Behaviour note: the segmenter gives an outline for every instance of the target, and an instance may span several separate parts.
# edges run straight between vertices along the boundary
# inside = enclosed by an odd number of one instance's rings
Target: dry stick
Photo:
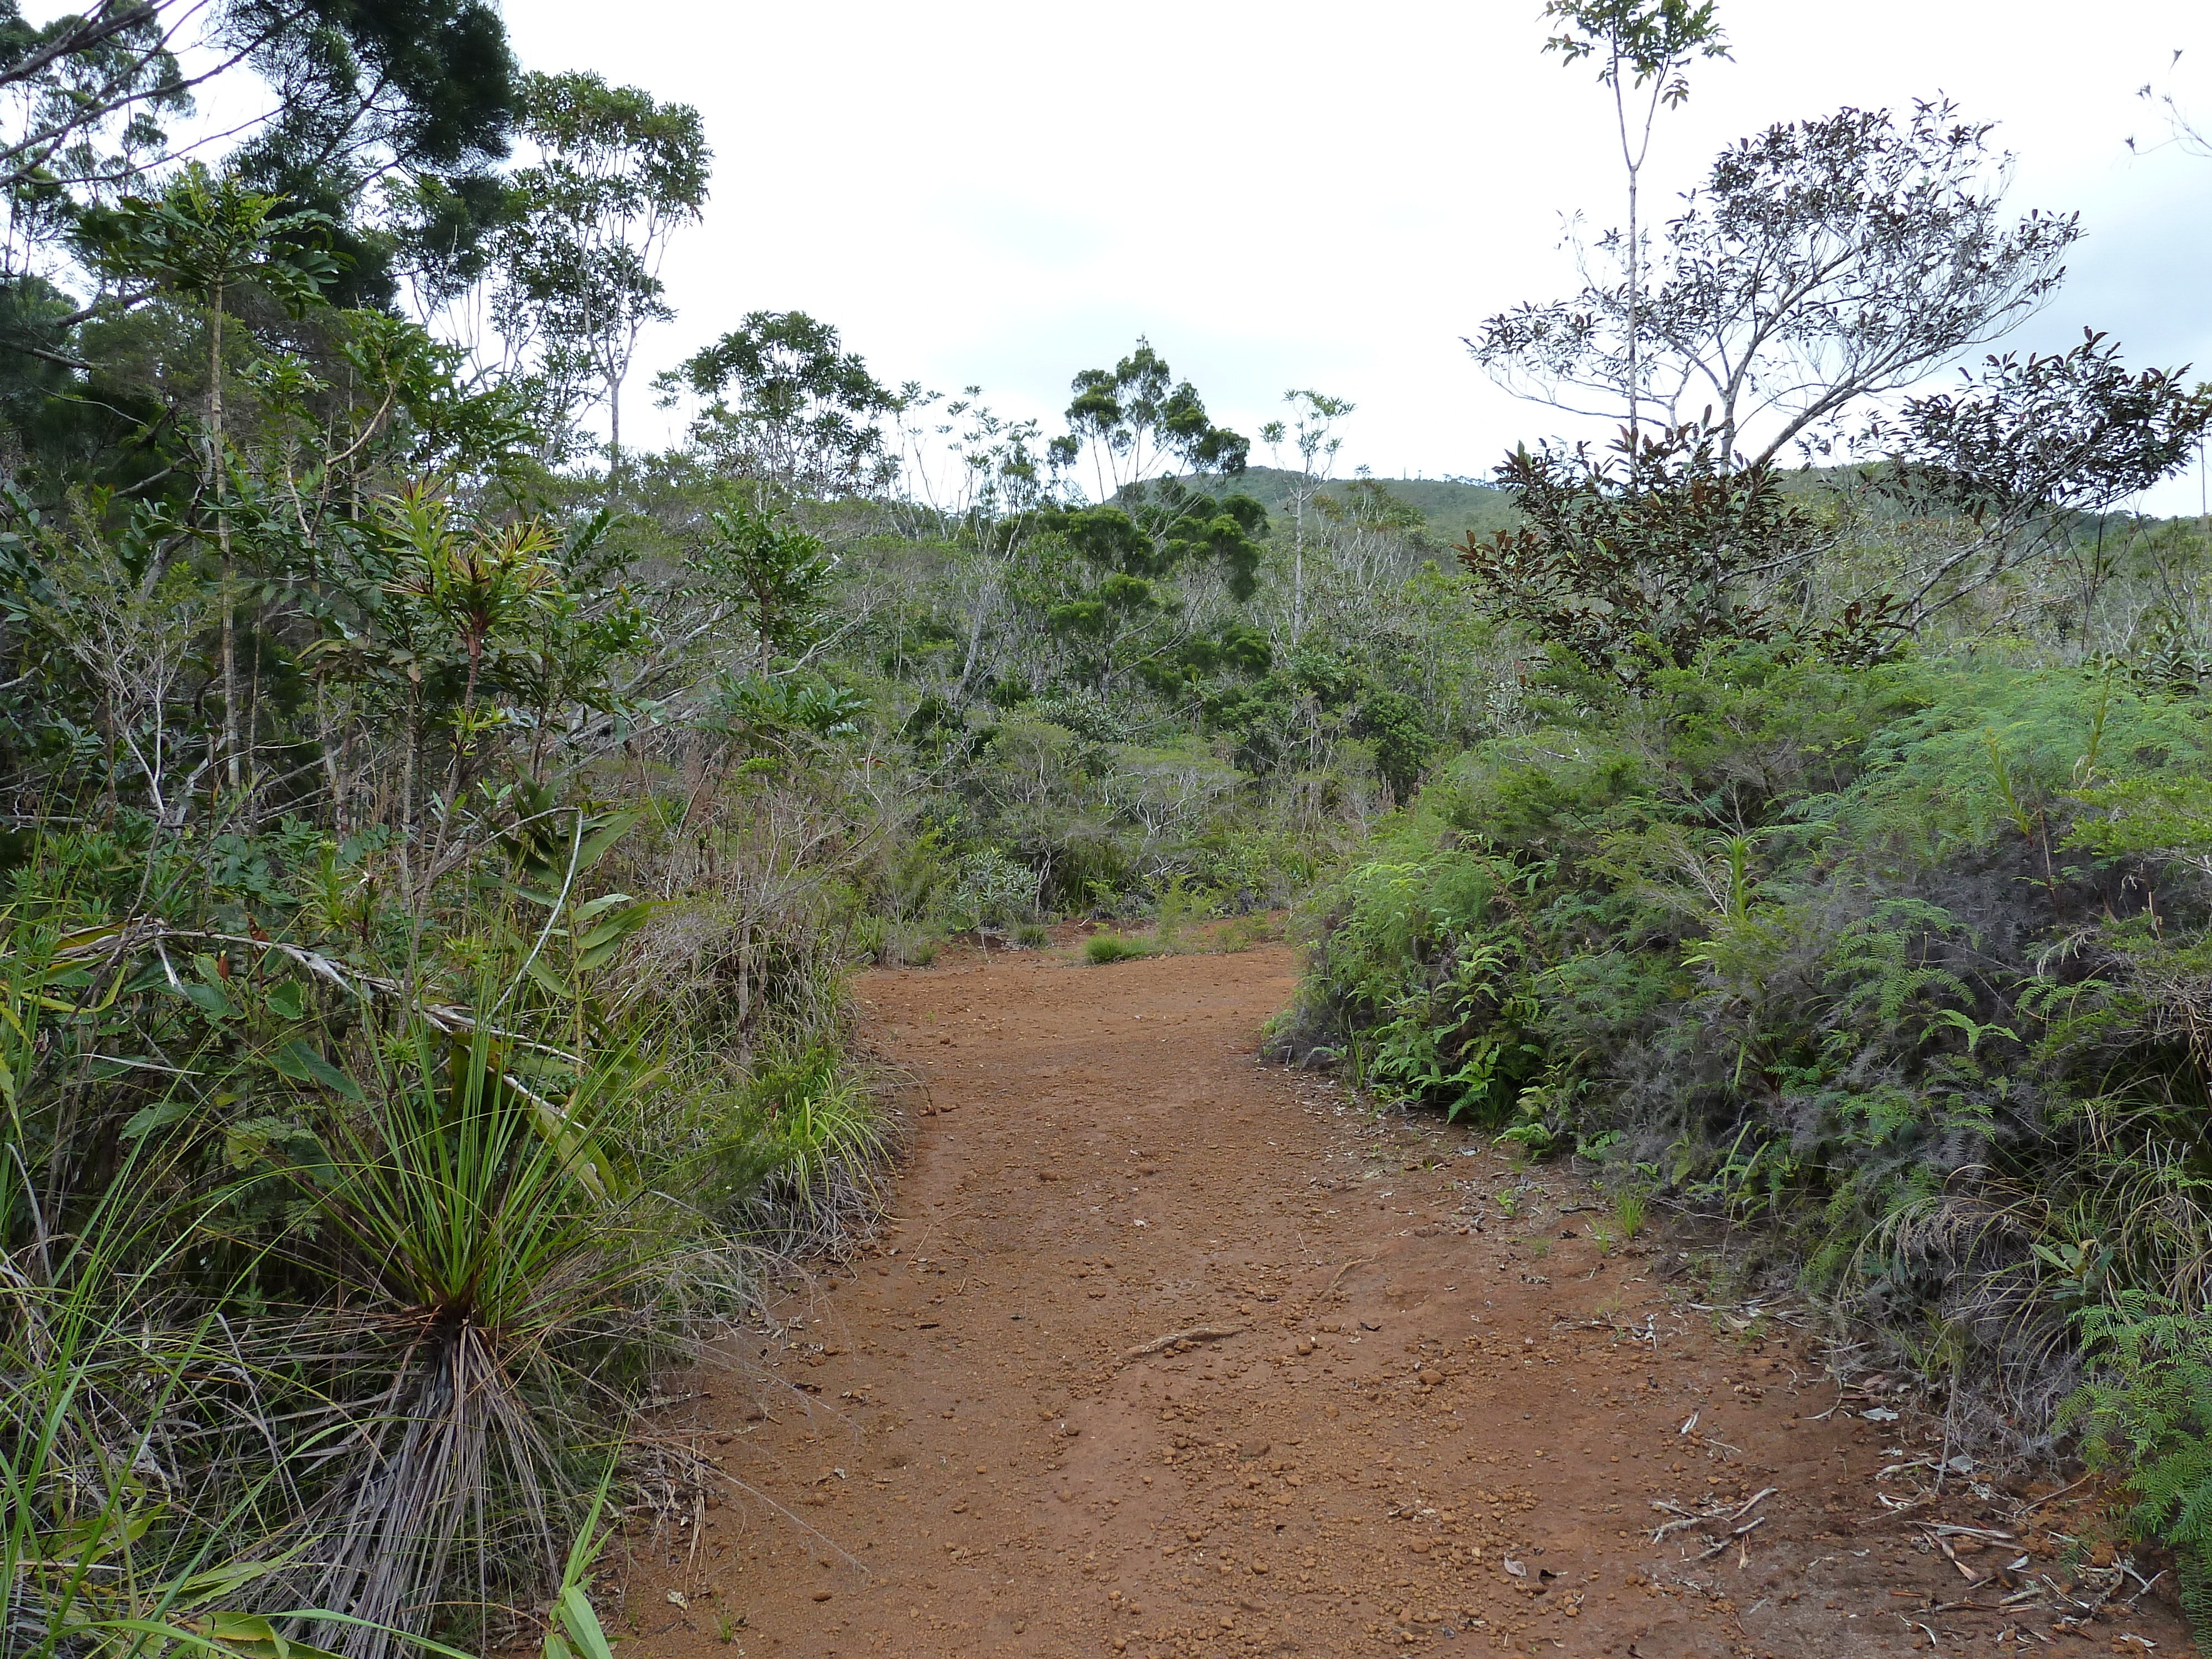
[[[2022,1518],[2083,1483],[2094,1478],[2094,1470],[2056,1490],[2028,1503],[2016,1511],[2016,1516]]]
[[[1768,1517],[1759,1516],[1713,1544],[1697,1559],[1704,1560],[1723,1553],[1736,1540],[1743,1538],[1765,1522]]]
[[[1956,1568],[1967,1581],[1970,1586],[1977,1586],[1982,1582],[1980,1577],[1959,1559],[1948,1538],[1939,1533],[1931,1534],[1939,1551],[1948,1561]]]
[[[1952,1523],[1916,1522],[1910,1524],[1919,1529],[1944,1536],[1963,1536],[1987,1541],[1991,1540],[2009,1543],[2016,1541],[2013,1534],[1999,1530]]]
[[[1730,1522],[1737,1521],[1754,1508],[1766,1498],[1776,1494],[1779,1489],[1770,1486],[1760,1490],[1725,1518]]]
[[[1651,1508],[1680,1517],[1663,1523],[1654,1531],[1654,1543],[1662,1540],[1668,1533],[1680,1528],[1718,1522],[1723,1524],[1731,1524],[1738,1521],[1768,1497],[1775,1494],[1779,1489],[1770,1486],[1762,1489],[1732,1511],[1723,1514],[1717,1510],[1701,1514],[1692,1513],[1667,1500],[1654,1500]],[[1733,1538],[1747,1533],[1760,1522],[1754,1522],[1730,1534]]]
[[[1324,1296],[1332,1292],[1344,1274],[1353,1267],[1370,1263],[1373,1258],[1349,1258],[1341,1265],[1323,1291]]]
[[[1243,1327],[1198,1326],[1165,1334],[1127,1351],[1121,1357],[1123,1363],[1158,1352],[1180,1342],[1223,1340],[1242,1334]]]

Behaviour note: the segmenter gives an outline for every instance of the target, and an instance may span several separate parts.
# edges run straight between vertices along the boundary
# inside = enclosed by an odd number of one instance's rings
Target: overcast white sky
[[[1370,0],[1364,4],[1096,3],[723,3],[703,0],[507,0],[508,29],[530,68],[586,68],[702,109],[715,153],[714,196],[704,224],[681,235],[663,270],[680,320],[648,337],[633,387],[757,308],[799,309],[836,324],[881,379],[953,390],[975,382],[1003,412],[1056,417],[1076,369],[1112,364],[1141,332],[1201,391],[1215,419],[1252,433],[1290,386],[1313,386],[1356,402],[1340,463],[1390,474],[1485,473],[1510,442],[1562,430],[1565,418],[1492,389],[1458,343],[1485,314],[1571,286],[1558,243],[1562,216],[1580,209],[1601,226],[1620,217],[1620,178],[1608,102],[1588,70],[1540,56],[1540,0]],[[2212,9],[2201,0],[2121,0],[2095,7],[2037,0],[1722,0],[1735,61],[1698,65],[1689,106],[1662,118],[1651,167],[1660,200],[1689,183],[1723,143],[1778,120],[1948,93],[2019,155],[2014,204],[2081,212],[2087,230],[2063,295],[2016,343],[2060,348],[2092,324],[2123,341],[2131,363],[2212,365],[2212,163],[2170,147],[2130,154],[2166,136],[2160,113],[2136,95],[2149,82],[2212,118]],[[2143,503],[2162,512],[2196,511],[2201,483],[2194,472]],[[644,440],[668,423],[634,392],[625,413]]]

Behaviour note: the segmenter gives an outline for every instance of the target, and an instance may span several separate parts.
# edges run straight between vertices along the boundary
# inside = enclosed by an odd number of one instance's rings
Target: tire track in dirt
[[[659,1425],[743,1484],[632,1544],[631,1655],[1328,1655],[1425,1649],[1686,1659],[1692,1655],[1844,1656],[1979,1644],[2051,1614],[2000,1611],[1993,1556],[1929,1552],[1876,1497],[1875,1472],[1903,1454],[1902,1425],[1847,1417],[1789,1331],[1743,1330],[1668,1291],[1647,1245],[1601,1252],[1589,1190],[1559,1172],[1516,1173],[1480,1139],[1430,1121],[1368,1118],[1328,1083],[1257,1060],[1259,1027],[1291,994],[1296,956],[1279,947],[1086,968],[1034,952],[862,977],[858,989],[878,1049],[918,1079],[896,1215],[872,1251],[785,1304]],[[2081,1631],[2103,1646],[2123,1630],[2186,1652],[2172,1616],[2146,1606],[2141,1617]],[[1736,1519],[1678,1527],[1655,1545],[1656,1503]],[[1132,1358],[1129,1350],[1194,1326],[1235,1332]]]

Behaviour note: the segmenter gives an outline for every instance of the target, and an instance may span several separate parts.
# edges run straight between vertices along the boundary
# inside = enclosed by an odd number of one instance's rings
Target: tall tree
[[[514,174],[517,216],[503,240],[493,319],[512,348],[535,354],[537,375],[549,413],[564,426],[590,403],[604,401],[609,411],[611,460],[620,465],[620,399],[640,334],[648,323],[672,319],[658,271],[672,233],[699,218],[708,194],[712,158],[698,110],[688,105],[659,103],[638,88],[611,88],[596,73],[526,76],[521,134],[536,148],[537,159]]]
[[[1115,668],[1116,641],[1126,635],[1153,635],[1158,622],[1181,614],[1182,605],[1154,584],[1182,569],[1209,567],[1219,572],[1231,595],[1241,603],[1255,592],[1267,518],[1258,502],[1239,493],[1218,499],[1212,487],[1176,476],[1187,472],[1234,479],[1246,470],[1250,441],[1212,422],[1192,382],[1176,380],[1167,362],[1140,337],[1133,351],[1110,369],[1086,369],[1073,378],[1068,434],[1053,441],[1049,453],[1060,465],[1073,466],[1087,449],[1101,496],[1097,504],[1070,513],[1065,525],[1066,543],[1096,580],[1048,609],[1054,632],[1097,641],[1101,688]]]
[[[1641,179],[1660,107],[1677,107],[1689,98],[1686,69],[1694,58],[1727,58],[1729,52],[1711,0],[1693,6],[1686,0],[1547,0],[1543,15],[1565,27],[1546,42],[1545,51],[1559,53],[1568,65],[1588,59],[1596,62],[1600,83],[1611,90],[1626,183],[1627,231],[1620,246],[1628,320],[1626,375],[1630,442],[1634,444],[1641,403],[1637,323],[1640,313],[1642,235],[1639,215]]]
[[[1305,619],[1307,517],[1319,493],[1329,480],[1341,441],[1334,425],[1354,412],[1352,403],[1314,391],[1292,389],[1284,396],[1295,412],[1290,423],[1277,420],[1261,428],[1261,439],[1277,451],[1287,441],[1298,462],[1287,496],[1292,520],[1292,605],[1290,640],[1294,647],[1303,635]]]
[[[787,495],[825,498],[866,493],[887,486],[897,469],[877,420],[900,407],[899,399],[876,381],[859,354],[843,350],[836,328],[798,312],[756,311],[744,316],[738,327],[655,380],[665,407],[686,392],[707,401],[689,428],[690,439],[721,472],[769,483]]]
[[[87,216],[80,230],[87,257],[105,274],[196,301],[205,308],[208,330],[208,378],[203,489],[211,497],[221,572],[221,652],[223,699],[223,759],[227,781],[234,790],[242,781],[239,715],[241,704],[234,638],[235,581],[227,492],[228,472],[224,418],[224,323],[227,306],[242,285],[254,283],[295,310],[322,302],[324,289],[338,269],[326,248],[331,221],[318,211],[288,211],[280,198],[246,188],[234,174],[215,175],[196,161],[188,164],[158,197],[131,197]]]
[[[200,41],[194,15],[201,9],[181,0],[99,0],[90,9],[36,24],[25,18],[21,0],[0,0],[0,211],[4,211],[9,233],[0,250],[10,276],[37,269],[38,255],[53,250],[82,201],[123,189],[168,154],[162,119],[190,110],[193,88],[236,65],[247,49],[216,54],[190,75],[180,66],[179,52]]]
[[[94,453],[108,466],[132,447],[119,441],[149,410],[111,386],[88,398],[81,378],[101,368],[88,326],[112,343],[136,337],[109,326],[119,314],[164,291],[161,283],[108,283],[83,303],[82,219],[125,196],[160,198],[179,154],[164,127],[192,108],[195,90],[222,81],[226,104],[256,111],[222,170],[245,191],[325,215],[323,234],[338,264],[325,296],[345,304],[389,301],[398,273],[439,269],[479,256],[483,229],[507,201],[490,165],[503,155],[515,96],[514,68],[497,10],[486,0],[100,0],[87,12],[31,25],[17,0],[0,0],[0,399],[33,455],[64,471]]]
[[[1653,283],[1638,297],[1623,283],[1591,283],[1571,298],[1491,316],[1468,344],[1478,362],[1507,386],[1575,412],[1625,420],[1638,409],[1658,411],[1669,428],[1694,422],[1713,432],[1724,465],[1741,448],[1764,460],[1818,433],[1860,398],[1907,387],[1966,350],[1998,337],[2045,303],[2063,277],[2063,255],[2081,233],[2076,216],[2007,217],[2002,199],[2008,157],[1992,151],[1990,124],[1965,122],[1950,102],[1920,103],[1903,123],[1885,112],[1847,108],[1831,117],[1778,125],[1725,150],[1666,231]]]
[[[231,0],[224,36],[250,49],[251,65],[275,94],[274,112],[232,158],[232,167],[255,187],[325,211],[346,226],[338,246],[349,263],[337,301],[389,303],[402,270],[434,284],[471,259],[495,224],[504,196],[491,171],[508,154],[510,132],[520,111],[521,78],[496,7],[482,0]]]
[[[1087,452],[1102,505],[1128,485],[1144,483],[1167,469],[1240,475],[1249,461],[1249,440],[1212,423],[1200,398],[1189,380],[1176,381],[1167,362],[1140,336],[1133,352],[1112,368],[1081,370],[1073,380],[1073,399],[1066,412],[1071,431],[1054,442],[1057,456],[1071,465]]]

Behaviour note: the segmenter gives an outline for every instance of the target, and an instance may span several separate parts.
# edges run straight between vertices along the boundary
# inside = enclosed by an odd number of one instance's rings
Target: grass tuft
[[[1091,936],[1085,945],[1085,957],[1091,965],[1099,966],[1141,958],[1156,954],[1150,947],[1119,934],[1102,933]]]

